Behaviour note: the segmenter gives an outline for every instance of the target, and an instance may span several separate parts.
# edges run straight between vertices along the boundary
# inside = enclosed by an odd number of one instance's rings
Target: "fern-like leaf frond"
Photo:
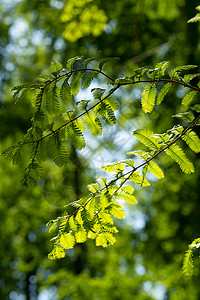
[[[137,130],[133,131],[133,135],[141,142],[150,149],[153,150],[159,150],[159,145],[157,140],[154,136],[153,138],[153,132],[149,130],[143,129],[139,130]]]
[[[197,91],[191,91],[187,94],[186,95],[182,100],[182,105],[186,105],[185,106],[190,104],[190,103],[193,99],[197,93]]]
[[[158,165],[153,161],[149,161],[147,165],[147,167],[148,171],[149,171],[155,176],[159,179],[160,179],[164,178],[164,175],[162,171]]]
[[[200,140],[196,133],[195,132],[190,130],[191,131],[187,131],[182,137],[182,138],[187,144],[195,153],[199,153],[200,151]]]
[[[142,108],[145,113],[151,113],[153,109],[155,104],[156,92],[156,85],[151,83],[148,83],[145,87],[143,91],[141,100]]]
[[[169,72],[169,74],[171,78],[175,78],[180,79],[179,74],[183,71],[190,70],[197,67],[197,65],[182,65],[184,66],[180,66],[176,67]]]
[[[71,98],[71,90],[70,86],[68,82],[68,78],[66,78],[63,83],[60,90],[60,96],[62,100],[64,103],[68,102]]]
[[[171,87],[171,83],[168,83],[164,85],[158,93],[157,98],[157,105],[161,104],[165,97],[169,91]]]
[[[88,112],[83,116],[83,120],[93,135],[98,136],[96,135],[101,135],[102,133],[102,126],[99,119],[95,114],[95,113],[90,111]]]
[[[185,254],[183,264],[183,271],[184,275],[189,276],[191,276],[193,272],[194,265],[193,260],[193,251],[192,249],[188,249]]]
[[[184,173],[189,174],[194,172],[194,168],[193,164],[189,161],[182,149],[176,144],[174,144],[165,150],[165,151],[167,155],[168,155],[174,160],[178,163],[181,169]]]
[[[59,112],[60,106],[58,99],[57,91],[57,87],[55,81],[45,88],[43,95],[46,107],[46,109],[50,115],[51,115],[55,114]]]
[[[77,74],[74,73],[72,77],[71,83],[70,85],[71,93],[73,96],[78,94],[80,90],[81,84],[81,80],[84,74],[84,71],[80,71],[82,72],[78,72]]]

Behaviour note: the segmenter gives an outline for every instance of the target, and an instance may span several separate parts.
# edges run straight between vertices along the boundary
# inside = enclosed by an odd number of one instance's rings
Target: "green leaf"
[[[150,186],[150,183],[146,180],[147,179],[142,177],[144,176],[141,176],[139,172],[134,172],[129,178],[129,180],[133,180],[134,182],[139,184],[144,187]]]
[[[11,91],[14,91],[13,97],[16,101],[14,102],[16,103],[20,100],[24,98],[24,97],[30,89],[30,86],[28,85],[17,85],[19,86],[15,86]]]
[[[101,135],[102,133],[102,127],[100,122],[98,118],[94,113],[94,112],[89,111],[83,116],[83,120],[93,135],[98,136],[96,135]]]
[[[57,222],[55,222],[52,224],[51,225],[49,228],[49,234],[52,230],[53,232],[57,227]],[[48,223],[47,226],[49,226]]]
[[[82,219],[84,224],[84,228],[87,232],[91,230],[92,232],[94,224],[94,222],[97,220],[94,220],[94,213],[92,216],[91,212],[88,211],[88,208],[87,210],[84,206],[84,208],[81,212]]]
[[[165,178],[164,177],[164,175],[162,171],[158,165],[153,161],[149,161],[147,165],[148,171],[149,171],[159,179]]]
[[[194,115],[190,112],[185,112],[183,113],[179,113],[175,115],[171,116],[174,117],[181,118],[182,119],[188,122],[189,122],[193,121],[194,117]]]
[[[200,140],[196,133],[193,131],[190,130],[188,131],[181,137],[187,144],[195,153],[199,153],[200,151]]]
[[[169,91],[171,87],[171,83],[168,83],[166,84],[162,87],[158,93],[157,98],[157,105],[161,104],[161,103],[164,99],[166,95]]]
[[[73,58],[70,58],[67,62],[67,68],[71,70],[73,66],[74,63],[79,60],[82,60],[82,57],[77,56]]]
[[[57,62],[51,62],[51,64],[50,68],[52,73],[54,73],[58,74],[61,69],[63,68],[61,63]]]
[[[40,141],[38,146],[37,157],[38,161],[41,162],[46,160],[48,156],[48,144],[46,140],[47,139],[44,139]]]
[[[192,109],[194,111],[198,113],[200,113],[200,104],[197,104],[193,106]]]
[[[124,171],[124,169],[125,167],[123,162],[118,162],[118,161],[104,166],[102,166],[102,170],[103,169],[108,172],[114,172],[118,173],[120,171]]]
[[[151,113],[153,109],[155,104],[156,92],[156,85],[151,83],[148,83],[145,87],[143,91],[141,100],[142,108],[145,113]]]
[[[62,167],[65,162],[67,161],[68,157],[67,152],[63,144],[60,144],[59,137],[59,135],[57,134],[52,135],[54,136],[49,137],[48,141],[47,142],[47,149],[49,158],[53,159],[56,164],[60,167]]]
[[[112,215],[118,219],[126,218],[124,217],[126,216],[124,211],[123,208],[122,210],[123,206],[115,202],[113,202],[111,206],[110,212]]]
[[[183,71],[192,69],[197,67],[197,65],[182,65],[184,66],[179,66],[173,69],[169,72],[170,77],[173,78],[174,78],[174,77],[179,79],[179,74]]]
[[[78,231],[77,230],[77,225],[78,225],[75,219],[74,218],[73,214],[72,216],[70,216],[69,220],[69,224],[70,230],[72,230],[74,232]]]
[[[106,114],[103,116],[105,117],[103,117],[107,124],[112,126],[113,125],[116,123],[116,120],[114,112],[109,106],[110,105],[107,105],[106,110]]]
[[[25,172],[24,179],[23,177],[22,184],[25,186],[34,186],[36,184],[37,180],[42,178],[43,174],[43,170],[41,166],[40,166],[34,161],[33,161],[26,167]]]
[[[101,177],[99,177],[96,179],[99,184],[101,187],[102,188],[104,188],[107,184],[107,178]]]
[[[58,245],[55,245],[53,251],[52,249],[51,253],[48,254],[48,258],[52,260],[59,259],[65,257],[66,254],[62,247]]]
[[[65,230],[68,223],[68,218],[63,218],[61,222],[60,223],[59,228],[60,232],[64,231]]]
[[[187,94],[186,95],[183,99],[182,101],[182,105],[189,105],[189,104],[193,99],[194,97],[197,93],[197,91],[192,91]]]
[[[159,150],[159,145],[156,138],[154,137],[153,136],[153,132],[149,130],[143,129],[139,130],[137,130],[133,131],[133,135],[142,143],[150,149],[153,150]]]
[[[113,111],[119,110],[118,109],[118,104],[116,99],[112,97],[110,97],[104,100],[104,102],[110,106]]]
[[[46,130],[48,123],[48,118],[46,114],[45,114],[43,110],[40,109],[36,111],[33,117],[32,121],[42,129],[45,128]]]
[[[200,21],[200,13],[197,13],[194,17],[189,20],[188,19],[188,23],[195,23]]]
[[[88,185],[88,189],[90,192],[95,193],[98,191],[98,184],[96,183],[94,184],[92,184]]]
[[[79,100],[81,101],[78,101],[77,100],[76,105],[82,109],[82,110],[86,110],[87,111],[90,100]]]
[[[147,75],[148,77],[153,79],[158,78],[160,78],[160,68],[155,68],[153,69],[148,69],[147,71]]]
[[[83,225],[84,222],[83,221],[81,212],[83,211],[80,209],[79,210],[76,215],[75,220],[76,220],[78,224]]]
[[[127,194],[124,194],[122,199],[124,199],[127,203],[132,204],[137,204],[138,202],[136,198],[135,197],[135,196]]]
[[[116,241],[116,240],[112,234],[107,232],[102,232],[104,233],[101,233],[97,236],[96,241],[96,245],[98,246],[107,247],[113,245]]]
[[[73,123],[68,125],[66,129],[66,133],[69,138],[71,142],[74,146],[76,149],[80,150],[84,148],[85,148],[86,145],[85,140],[83,136],[82,131],[81,132],[80,128],[83,129],[83,126],[82,128],[77,126],[78,125],[82,126],[81,125],[81,121],[76,123],[74,121]]]
[[[127,152],[127,155],[133,155],[141,158],[142,159],[147,160],[149,156],[149,152],[147,152],[140,150],[137,150],[133,151]]]
[[[155,68],[156,68],[160,69],[158,71],[158,77],[162,77],[165,73],[165,72],[168,68],[169,66],[169,62],[168,61],[165,61],[161,62],[157,64],[156,64]]]
[[[132,204],[136,204],[137,203],[137,199],[132,194],[134,190],[134,188],[130,186],[126,186],[128,187],[123,187],[115,194],[115,198],[117,199],[124,200],[128,203]]]
[[[87,238],[87,233],[86,231],[82,226],[81,229],[79,229],[77,233],[75,233],[76,242],[79,243],[81,243],[85,242]]]
[[[13,154],[12,161],[13,164],[20,165],[22,164],[22,160],[21,147],[17,147],[19,148],[16,148]]]
[[[113,125],[117,122],[116,121],[115,115],[113,110],[109,104],[110,103],[107,103],[103,101],[104,102],[99,103],[99,105],[95,107],[94,112],[103,118],[107,124],[112,126]]]
[[[50,115],[57,114],[59,111],[60,107],[57,94],[57,87],[55,82],[53,82],[45,88],[43,95],[46,106],[46,109]]]
[[[42,90],[36,94],[36,99],[35,97],[36,101],[35,104],[37,109],[39,110],[41,108],[43,95],[43,90]]]
[[[183,77],[183,81],[186,83],[188,83],[193,79],[200,76],[200,74],[188,74]]]
[[[193,272],[194,265],[193,260],[193,251],[192,249],[188,249],[185,254],[183,264],[183,271],[184,275],[189,276],[191,276]]]
[[[127,187],[123,187],[119,190],[122,192],[128,194],[126,193],[131,194],[132,194],[134,190],[135,189],[131,186],[125,186]]]
[[[39,126],[36,125],[32,127],[32,135],[34,140],[40,140],[41,139],[43,135],[43,131],[42,130]]]
[[[82,80],[82,88],[85,89],[83,88],[88,88],[91,83],[91,82],[94,78],[95,77],[99,74],[97,73],[99,72],[93,71],[89,72],[85,72],[84,76]]]
[[[68,78],[66,78],[63,83],[60,90],[60,96],[63,102],[65,103],[69,101],[69,99],[70,101],[72,96],[71,94],[71,90],[70,86],[68,82]]]
[[[84,74],[84,71],[80,71],[82,72],[78,72],[77,74],[73,74],[70,86],[72,96],[73,95],[77,95],[79,93],[81,84],[81,80]]]
[[[178,163],[181,169],[184,173],[189,174],[194,172],[194,167],[193,165],[188,159],[183,151],[178,145],[174,144],[170,146],[171,147],[165,150],[165,151],[167,155],[168,155],[174,160]]]
[[[108,207],[109,204],[111,199],[110,200],[110,195],[108,198],[107,194],[105,194],[101,193],[100,198],[100,204],[101,208],[105,208]]]
[[[102,228],[101,229],[103,228],[105,232],[106,231],[107,231],[106,227],[108,226],[106,225],[113,225],[113,220],[110,213],[106,213],[105,211],[101,209],[98,214],[98,220]]]
[[[95,197],[91,197],[93,198],[89,198],[87,203],[85,207],[85,208],[89,214],[91,219],[93,219],[96,208],[95,207]]]
[[[94,99],[101,100],[102,97],[105,91],[105,89],[97,88],[93,88],[91,91],[94,98]]]
[[[70,233],[64,233],[62,234],[61,235],[60,240],[60,244],[63,249],[69,249],[73,248],[75,243],[75,239],[73,235]]]

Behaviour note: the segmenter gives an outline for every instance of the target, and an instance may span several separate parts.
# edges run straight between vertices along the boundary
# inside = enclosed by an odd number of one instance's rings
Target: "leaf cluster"
[[[53,239],[54,247],[49,255],[50,259],[63,258],[66,254],[66,250],[74,247],[76,243],[82,243],[89,239],[94,239],[97,246],[107,247],[115,243],[115,235],[118,231],[114,224],[113,218],[121,219],[125,217],[123,207],[117,200],[123,200],[130,204],[136,204],[137,200],[133,194],[135,184],[140,184],[141,187],[147,187],[151,184],[148,179],[149,172],[159,179],[164,177],[163,171],[155,161],[157,156],[163,153],[172,158],[180,167],[184,173],[189,174],[194,172],[194,166],[178,143],[181,139],[196,153],[200,153],[200,140],[192,127],[199,125],[200,113],[200,107],[198,103],[190,108],[190,104],[200,91],[200,82],[196,86],[190,85],[194,78],[199,79],[199,73],[187,73],[197,67],[193,65],[180,66],[170,69],[168,62],[162,62],[157,64],[152,68],[145,67],[135,70],[131,76],[114,79],[102,71],[106,63],[116,61],[116,58],[108,58],[101,60],[94,58],[84,59],[80,56],[69,59],[65,69],[58,61],[51,64],[51,74],[38,77],[32,85],[19,85],[13,88],[15,100],[24,99],[27,93],[32,93],[35,112],[31,120],[31,126],[21,142],[4,150],[2,154],[10,161],[15,164],[25,165],[25,175],[23,179],[23,184],[29,186],[37,184],[37,180],[42,178],[42,162],[46,160],[53,160],[58,167],[62,167],[68,159],[67,146],[70,142],[78,151],[86,147],[85,134],[86,127],[93,136],[101,135],[106,124],[113,126],[116,122],[115,113],[118,109],[118,104],[113,94],[121,87],[126,86],[143,85],[143,90],[141,100],[141,107],[144,113],[151,113],[156,105],[160,105],[174,86],[187,88],[181,104],[184,110],[174,116],[190,123],[186,128],[178,125],[161,134],[156,134],[148,129],[138,129],[133,132],[134,137],[140,141],[147,150],[137,150],[131,151],[127,154],[135,157],[130,159],[115,162],[102,167],[106,172],[110,172],[112,177],[110,181],[103,177],[97,179],[97,182],[88,186],[90,197],[71,203],[75,210],[69,216],[67,211],[60,217],[48,223],[49,231],[57,229],[58,233]],[[76,96],[81,90],[89,87],[92,81],[101,74],[108,84],[106,88],[95,88],[91,89],[92,99],[76,101]],[[192,251],[188,251],[184,266],[185,273],[189,273]],[[140,159],[139,164],[135,165],[135,158]]]
[[[32,125],[23,139],[19,143],[4,150],[2,154],[14,164],[26,163],[25,170],[25,175],[22,181],[24,185],[35,185],[42,175],[42,169],[41,162],[49,159],[54,161],[57,166],[62,167],[67,160],[67,143],[71,144],[77,149],[82,150],[86,145],[84,134],[86,126],[92,134],[96,136],[102,134],[102,122],[106,122],[109,125],[114,125],[116,121],[115,112],[118,107],[116,100],[110,96],[113,89],[105,94],[105,89],[97,88],[92,90],[93,99],[87,100],[82,100],[76,103],[75,97],[81,89],[89,88],[92,80],[100,74],[106,76],[102,71],[103,66],[107,63],[117,59],[104,59],[99,61],[95,58],[83,59],[79,56],[68,60],[65,70],[59,62],[53,62],[50,68],[52,72],[48,75],[38,77],[32,85],[18,85],[12,89],[14,98],[18,100],[24,99],[25,95],[29,92],[34,100],[32,101],[35,108],[35,112],[31,120]],[[29,147],[28,155],[22,160],[25,145]],[[97,61],[97,69],[88,68],[88,64]],[[38,173],[38,165],[41,169]]]

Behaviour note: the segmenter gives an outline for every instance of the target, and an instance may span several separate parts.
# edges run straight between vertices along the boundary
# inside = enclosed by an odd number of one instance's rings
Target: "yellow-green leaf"
[[[144,187],[150,186],[150,183],[142,176],[141,176],[139,172],[134,172],[129,178],[129,180],[133,180],[134,182],[139,184]]]
[[[107,213],[102,210],[101,210],[98,215],[98,216],[101,220],[102,223],[106,223],[113,224],[113,220],[110,214]]]
[[[55,245],[53,250],[48,254],[48,258],[52,260],[57,259],[59,259],[65,257],[66,253],[65,255],[65,252],[61,246],[57,245]]]
[[[96,245],[98,246],[107,247],[114,244],[116,240],[114,236],[110,233],[104,232],[100,234],[99,234],[96,239]]]
[[[50,226],[49,231],[49,233],[54,230],[55,230],[57,226],[57,222],[55,222]]]
[[[133,135],[142,143],[150,149],[153,150],[157,150],[159,149],[159,145],[157,139],[153,136],[153,132],[147,129],[140,129],[142,130],[137,130],[133,131]]]
[[[148,171],[149,171],[159,179],[164,178],[164,175],[162,171],[158,165],[153,161],[150,161],[148,164]]]
[[[88,202],[85,207],[85,208],[89,214],[91,218],[92,219],[93,219],[95,210],[95,198],[91,198],[89,202],[88,200]]]
[[[182,137],[182,138],[187,144],[195,153],[199,153],[200,151],[200,140],[196,133],[193,131],[187,131]]]
[[[115,217],[119,219],[121,219],[125,218],[126,215],[125,214],[124,210],[123,210],[121,205],[120,204],[121,208],[119,207],[115,207],[115,206],[111,208],[110,213]]]
[[[170,84],[172,83],[168,83],[164,85],[159,92],[157,96],[157,105],[161,104],[161,103],[164,99],[166,95],[169,91],[172,85]]]
[[[88,189],[90,192],[95,193],[98,191],[98,184],[96,183],[94,184],[92,184],[88,185]]]
[[[81,210],[80,208],[76,215],[75,219],[81,226],[83,224],[83,220],[81,214]]]
[[[188,159],[183,151],[178,145],[174,144],[169,147],[171,148],[167,148],[165,151],[170,157],[178,163],[181,169],[184,173],[189,174],[194,172],[194,167],[193,165]]]
[[[77,231],[77,226],[76,221],[75,221],[73,216],[72,215],[69,219],[69,224],[70,230],[75,231],[73,232]]]
[[[86,112],[88,113],[83,116],[83,120],[86,125],[93,135],[97,136],[102,134],[102,126],[99,119],[98,118],[95,114],[96,113],[89,111],[91,112]]]
[[[76,241],[77,243],[81,243],[85,242],[87,238],[87,234],[85,229],[82,227],[75,235]]]
[[[63,248],[64,249],[70,249],[74,247],[75,241],[74,236],[70,233],[65,233],[61,235],[60,240],[60,244]]]
[[[148,83],[145,87],[143,91],[142,96],[141,102],[143,111],[146,113],[151,113],[153,109],[155,104],[156,92],[156,87],[154,83],[152,86],[152,83]]]
[[[183,99],[182,101],[182,105],[186,105],[185,106],[189,104],[193,99],[194,97],[197,93],[197,91],[192,91],[187,94],[186,95]]]

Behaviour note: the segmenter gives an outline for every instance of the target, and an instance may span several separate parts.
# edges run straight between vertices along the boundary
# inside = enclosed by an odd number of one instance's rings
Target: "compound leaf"
[[[151,113],[153,109],[155,104],[156,92],[156,85],[151,83],[148,83],[145,87],[143,91],[141,100],[142,108],[145,113]]]
[[[167,155],[168,155],[174,160],[178,163],[181,169],[184,173],[189,174],[194,172],[194,168],[193,164],[189,161],[182,149],[176,144],[174,144],[165,150],[165,151]]]

